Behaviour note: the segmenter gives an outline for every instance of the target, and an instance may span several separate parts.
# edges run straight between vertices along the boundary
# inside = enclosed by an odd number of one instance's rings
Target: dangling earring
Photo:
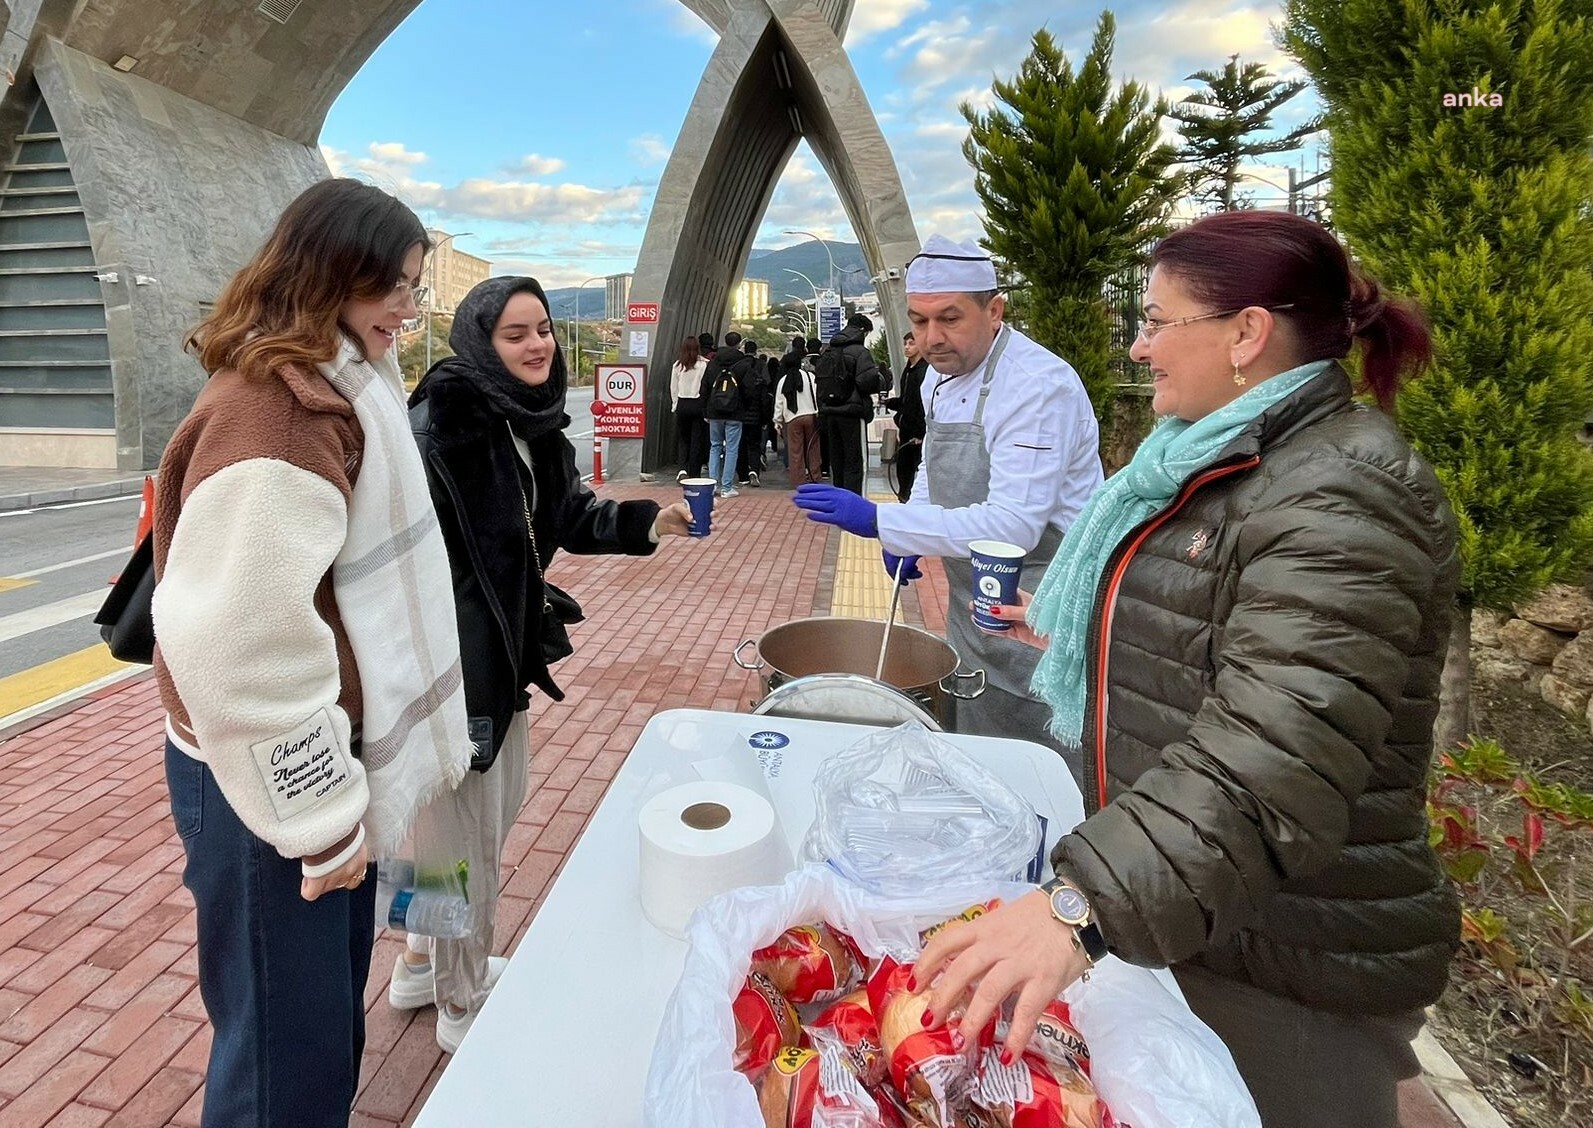
[[[1242,387],[1246,386],[1247,382],[1246,378],[1241,373],[1238,361],[1235,361],[1233,375],[1232,379],[1236,386]]]

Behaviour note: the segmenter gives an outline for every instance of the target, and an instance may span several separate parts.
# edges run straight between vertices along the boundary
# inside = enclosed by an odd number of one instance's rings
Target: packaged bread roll
[[[826,1003],[844,996],[855,988],[861,979],[862,970],[859,955],[846,938],[825,923],[792,927],[771,944],[752,953],[752,970],[764,973],[783,994],[795,1004]]]
[[[802,1033],[798,1014],[791,1004],[763,974],[752,972],[732,1005],[735,1022],[736,1044],[732,1066],[755,1080],[771,1062],[782,1047],[801,1045]]]

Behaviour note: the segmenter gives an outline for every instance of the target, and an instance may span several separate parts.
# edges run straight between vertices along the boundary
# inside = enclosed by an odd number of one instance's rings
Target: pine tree
[[[1447,4],[1436,0],[1287,0],[1284,45],[1308,70],[1325,103],[1333,156],[1332,215],[1352,250],[1387,288],[1417,297],[1433,322],[1437,365],[1401,396],[1398,418],[1414,445],[1434,464],[1459,518],[1464,577],[1438,733],[1443,744],[1464,737],[1469,716],[1469,613],[1472,606],[1503,610],[1559,579],[1577,579],[1593,557],[1593,457],[1576,438],[1593,408],[1593,159],[1589,149],[1593,120],[1593,28],[1575,6],[1551,0],[1503,0],[1487,6]],[[1470,108],[1453,104],[1474,90],[1501,96],[1502,105]]]
[[[1270,132],[1272,114],[1306,88],[1306,82],[1272,80],[1266,67],[1259,63],[1239,64],[1239,55],[1232,55],[1222,71],[1200,70],[1186,77],[1186,81],[1204,83],[1207,89],[1194,93],[1174,106],[1168,116],[1179,122],[1184,145],[1179,154],[1180,161],[1191,167],[1190,188],[1197,199],[1219,210],[1234,210],[1241,165],[1262,156],[1295,151],[1303,138],[1320,128],[1320,121],[1314,118],[1282,136],[1264,139],[1260,135]],[[1236,206],[1246,206],[1241,197]]]
[[[1145,245],[1166,231],[1166,217],[1182,186],[1182,177],[1171,171],[1176,151],[1159,140],[1159,126],[1168,106],[1135,81],[1126,81],[1114,93],[1110,69],[1116,21],[1103,11],[1090,49],[1077,74],[1047,31],[1035,32],[1030,53],[1011,82],[996,80],[991,88],[1002,105],[982,114],[965,102],[960,109],[971,128],[962,150],[976,172],[975,187],[985,209],[985,246],[1027,283],[1028,330],[1035,339],[1067,360],[1078,372],[1102,422],[1109,420],[1115,391],[1109,366],[1110,324],[1103,295],[1106,278],[1140,256]]]

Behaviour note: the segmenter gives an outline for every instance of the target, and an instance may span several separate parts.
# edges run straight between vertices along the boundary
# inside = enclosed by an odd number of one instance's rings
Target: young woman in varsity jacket
[[[345,1128],[351,1112],[364,1044],[363,1001],[374,931],[374,881],[367,880],[369,859],[401,842],[419,805],[465,777],[470,755],[447,558],[410,428],[393,343],[402,322],[412,317],[428,236],[412,211],[375,187],[340,178],[313,185],[287,208],[261,250],[230,282],[187,344],[211,376],[165,450],[159,473],[155,531],[155,668],[168,718],[165,763],[174,820],[187,856],[183,879],[197,903],[198,984],[214,1030],[201,1121],[208,1128]]]

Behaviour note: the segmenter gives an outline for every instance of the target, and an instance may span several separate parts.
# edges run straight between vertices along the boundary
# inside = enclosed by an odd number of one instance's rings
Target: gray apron
[[[987,688],[979,697],[956,701],[954,728],[957,732],[1022,739],[1045,744],[1063,753],[1076,777],[1080,775],[1077,749],[1061,746],[1049,733],[1050,708],[1030,694],[1028,686],[1041,652],[1024,644],[979,630],[972,622],[968,605],[974,594],[971,562],[967,558],[941,557],[948,583],[947,639],[962,660],[963,668],[984,668]],[[975,411],[970,422],[948,423],[935,419],[935,389],[930,396],[921,472],[925,475],[931,504],[948,509],[966,508],[989,500],[990,464],[982,418],[992,379],[1013,330],[1004,324],[987,357]],[[1048,524],[1035,548],[1025,558],[1019,586],[1033,593],[1063,538],[1055,526]]]

